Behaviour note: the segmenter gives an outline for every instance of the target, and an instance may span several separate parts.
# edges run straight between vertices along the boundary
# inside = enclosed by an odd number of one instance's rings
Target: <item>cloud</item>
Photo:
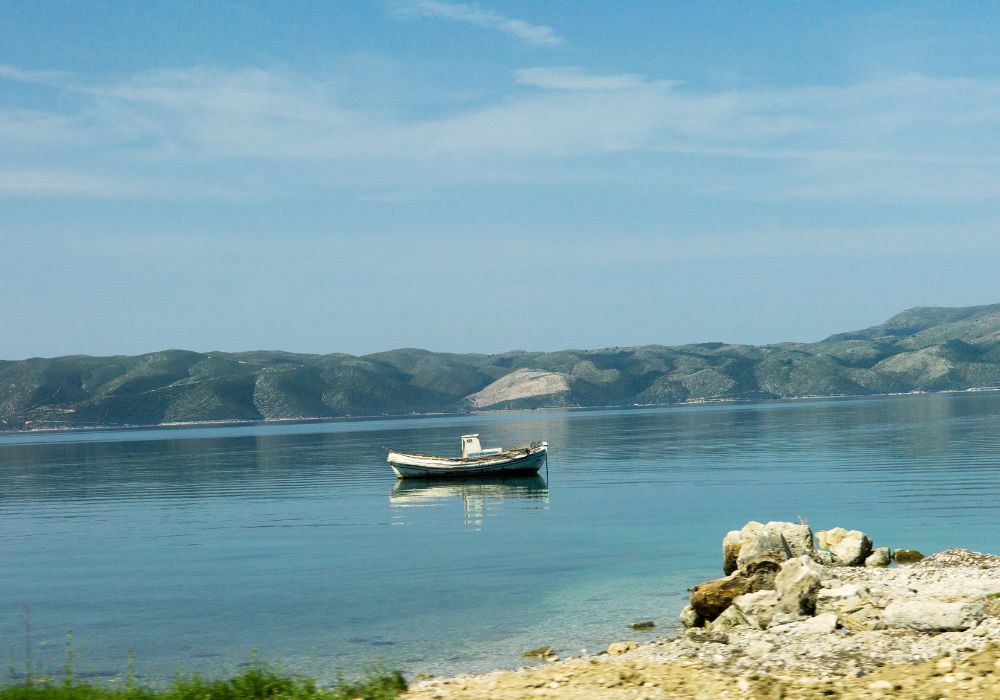
[[[556,90],[578,90],[582,91],[599,90],[630,90],[654,87],[663,87],[675,84],[666,81],[648,82],[641,76],[634,74],[617,74],[597,75],[588,73],[576,66],[559,66],[557,67],[538,67],[514,70],[515,79],[518,84]]]
[[[45,85],[60,84],[70,75],[66,72],[49,70],[35,70],[25,69],[3,64],[0,64],[0,80]]]
[[[712,197],[797,201],[846,200],[941,202],[994,201],[1000,191],[1000,81],[903,75],[839,86],[699,91],[679,83],[631,74],[601,74],[570,66],[522,68],[487,101],[450,105],[432,114],[377,111],[341,90],[345,76],[310,77],[292,71],[258,67],[233,70],[203,67],[142,73],[99,84],[68,76],[49,86],[58,97],[32,109],[0,106],[0,158],[4,163],[3,193],[59,193],[146,197],[148,192],[203,197],[204,193],[284,196],[310,186],[349,188],[369,196],[472,183],[590,184],[664,188]],[[143,173],[145,187],[130,186],[134,171]],[[20,69],[6,67],[7,75],[20,75]]]
[[[550,27],[531,23],[517,19],[505,17],[491,10],[483,8],[476,4],[442,2],[438,0],[413,0],[394,5],[395,13],[401,16],[416,16],[428,18],[437,18],[466,23],[504,33],[526,42],[541,46],[554,46],[563,43],[563,39]]]
[[[39,197],[61,196],[66,197],[101,198],[130,197],[140,194],[143,188],[134,181],[123,181],[88,173],[82,173],[58,169],[29,168],[5,169],[0,170],[0,194]]]

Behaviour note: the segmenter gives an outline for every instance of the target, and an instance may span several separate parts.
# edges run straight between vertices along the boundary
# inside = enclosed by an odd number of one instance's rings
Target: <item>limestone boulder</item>
[[[791,558],[791,552],[782,534],[778,530],[765,529],[753,537],[747,539],[742,542],[737,560],[737,570],[746,577],[758,572],[770,572],[776,574],[783,562]]]
[[[872,552],[872,540],[862,532],[857,530],[849,531],[839,527],[829,530],[816,532],[816,538],[819,549],[829,552],[832,556],[834,564],[848,566],[861,566]]]
[[[803,615],[813,615],[816,610],[816,600],[822,581],[829,576],[826,568],[815,562],[807,553],[784,562],[775,578],[775,586],[777,598],[777,610],[794,616]]]
[[[864,567],[888,567],[891,561],[891,553],[889,547],[880,547],[874,549],[871,555],[868,556],[864,561]]]
[[[735,606],[730,606],[724,611],[714,620],[706,625],[711,631],[725,631],[737,627],[744,627],[749,626],[749,623],[743,615],[739,608]]]
[[[938,632],[966,630],[976,626],[985,616],[985,609],[981,603],[973,601],[946,601],[924,598],[894,601],[885,608],[883,616],[886,627],[911,629],[921,632]]]
[[[770,590],[763,590],[745,594],[733,600],[733,607],[737,609],[748,626],[761,630],[766,629],[771,625],[773,615],[778,602],[778,595],[776,591]]]
[[[811,528],[807,524],[778,521],[764,523],[750,521],[741,529],[728,532],[723,540],[723,571],[728,575],[738,569],[746,575],[761,567],[776,570],[772,565],[803,554],[813,556],[815,552]]]

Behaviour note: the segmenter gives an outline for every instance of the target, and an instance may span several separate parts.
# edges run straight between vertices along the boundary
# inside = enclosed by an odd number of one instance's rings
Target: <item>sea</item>
[[[137,429],[0,434],[0,668],[12,677],[60,678],[69,647],[76,678],[115,684],[130,674],[153,687],[180,675],[226,676],[259,659],[328,684],[382,666],[416,674],[446,674],[523,666],[522,651],[549,644],[563,657],[601,650],[612,641],[674,635],[691,585],[721,576],[721,540],[750,520],[806,521],[815,529],[861,529],[880,545],[932,552],[954,547],[1000,552],[1000,392],[963,393],[603,410],[541,410],[474,415]],[[385,460],[385,448],[457,455],[460,434],[480,433],[485,448],[545,439],[550,445],[548,465],[536,478],[469,482],[397,482]],[[653,631],[633,632],[628,623],[653,619]]]

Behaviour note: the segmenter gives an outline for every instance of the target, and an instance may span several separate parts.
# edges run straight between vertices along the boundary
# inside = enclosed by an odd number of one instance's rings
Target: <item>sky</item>
[[[909,307],[1000,303],[1000,4],[976,2],[620,2],[388,0],[365,2],[134,2],[5,0],[0,9],[0,357],[136,354],[170,348],[364,354],[401,347],[487,353],[722,341],[757,344],[813,340],[875,324]]]

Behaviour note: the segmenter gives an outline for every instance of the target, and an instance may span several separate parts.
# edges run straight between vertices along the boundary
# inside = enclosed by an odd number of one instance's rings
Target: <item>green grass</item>
[[[177,679],[166,688],[158,690],[130,685],[124,688],[113,688],[96,685],[74,683],[70,674],[61,683],[45,680],[0,688],[0,700],[353,700],[360,698],[367,700],[392,700],[407,689],[405,680],[398,671],[373,671],[363,680],[353,683],[341,682],[334,688],[321,688],[311,679],[293,677],[282,674],[267,664],[258,662],[239,675],[223,680],[206,680],[197,675]]]

